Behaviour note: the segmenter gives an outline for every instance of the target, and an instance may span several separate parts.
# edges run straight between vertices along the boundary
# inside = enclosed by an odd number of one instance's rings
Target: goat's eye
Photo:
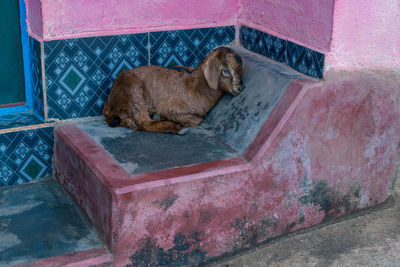
[[[227,77],[228,78],[232,78],[232,76],[229,70],[223,70],[222,72],[223,76]]]

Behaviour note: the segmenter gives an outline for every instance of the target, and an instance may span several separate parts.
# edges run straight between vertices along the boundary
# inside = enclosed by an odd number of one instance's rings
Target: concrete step
[[[0,266],[63,266],[67,264],[82,264],[78,266],[100,265],[111,261],[111,257],[104,248],[94,229],[83,212],[74,204],[72,200],[65,192],[58,182],[54,180],[48,180],[41,182],[0,189]]]

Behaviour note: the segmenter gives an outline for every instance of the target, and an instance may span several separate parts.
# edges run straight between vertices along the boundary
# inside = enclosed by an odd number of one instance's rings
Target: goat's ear
[[[210,88],[217,90],[218,89],[220,77],[222,66],[220,62],[216,57],[217,56],[212,56],[203,64],[202,69],[206,80]]]

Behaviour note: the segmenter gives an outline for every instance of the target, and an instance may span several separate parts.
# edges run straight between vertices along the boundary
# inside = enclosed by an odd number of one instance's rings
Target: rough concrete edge
[[[399,150],[397,160],[397,168],[395,176],[394,189],[393,196],[396,202],[400,202],[400,148]]]
[[[88,137],[83,141],[79,135],[81,130],[74,124],[70,122],[65,123],[59,123],[54,132],[55,136],[53,160],[53,166],[54,178],[60,183],[64,190],[74,201],[80,208],[87,217],[93,226],[99,239],[109,251],[112,247],[111,239],[107,233],[103,225],[98,225],[95,220],[99,213],[93,209],[93,205],[98,205],[93,202],[91,198],[85,200],[85,202],[81,204],[80,199],[75,193],[71,191],[71,187],[80,186],[81,184],[74,179],[70,179],[66,177],[58,171],[57,156],[57,144],[64,143],[60,144],[69,147],[76,158],[78,158],[83,161],[84,166],[92,173],[96,183],[105,190],[107,194],[110,198],[109,205],[101,207],[104,209],[108,209],[112,215],[114,211],[113,202],[115,198],[112,185],[105,179],[103,174],[96,168],[91,168],[91,163],[80,150],[85,150],[85,147],[79,147],[79,141],[84,142],[88,140],[93,145],[98,148],[96,143]],[[72,128],[74,130],[78,129],[78,131],[72,131],[73,134],[67,134],[62,130],[66,129],[56,130],[64,126],[66,126],[67,131]],[[116,217],[112,216],[109,223],[113,224]],[[72,140],[75,135],[74,140],[78,140],[78,144],[75,144]],[[87,191],[87,186],[82,187]],[[78,134],[79,138],[75,138]],[[68,179],[68,183],[64,182]],[[98,160],[93,161],[98,163]]]
[[[250,169],[249,163],[241,157],[222,160],[213,161],[201,164],[196,164],[167,169],[154,172],[149,172],[141,174],[132,175],[125,170],[101,145],[96,142],[85,132],[81,129],[72,121],[65,121],[56,125],[54,132],[76,152],[99,179],[102,184],[111,190],[113,194],[122,194],[146,188],[150,188],[192,180],[201,179],[222,173],[232,173],[245,170]],[[99,153],[103,156],[101,164],[97,164],[93,157],[92,153],[88,153],[82,145],[84,143],[97,148]],[[222,162],[225,167],[209,169],[208,164],[217,165]],[[113,183],[113,178],[120,181],[124,181],[129,184],[117,184]],[[55,171],[56,161],[55,152],[53,158],[53,171]],[[71,138],[71,132],[75,135],[79,135],[79,140]],[[85,121],[97,119],[95,118],[89,118]],[[110,180],[109,173],[113,176]],[[171,171],[175,173],[171,175]]]
[[[136,182],[132,184],[116,190],[116,194],[120,195],[140,190],[154,188],[174,184],[208,178],[227,174],[231,174],[244,171],[250,171],[251,167],[249,163],[244,159],[240,157],[235,158],[225,159],[200,164],[196,164],[185,166],[140,174],[136,175],[132,175],[133,180],[135,177],[142,177],[136,180]],[[216,165],[225,165],[211,169],[207,168],[209,164]],[[170,171],[178,172],[175,174],[169,174]],[[150,180],[153,175],[157,178]],[[149,180],[151,181],[144,181]]]
[[[74,150],[85,163],[93,172],[96,176],[100,178],[101,183],[108,188],[112,188],[116,186],[109,182],[107,178],[110,173],[114,176],[118,176],[126,179],[130,177],[130,174],[121,166],[116,161],[101,145],[97,143],[85,132],[75,125],[77,124],[70,121],[66,121],[58,124],[55,127],[54,132],[55,136],[56,134]],[[93,160],[94,154],[87,152],[82,144],[86,144],[93,147],[97,148],[97,153],[101,154],[102,158],[101,164],[97,164],[97,161]],[[72,140],[71,134],[79,136],[79,140]],[[54,159],[56,154],[54,153]]]
[[[278,113],[280,111],[274,109],[269,116],[255,139],[248,148],[244,154],[246,159],[253,164],[262,160],[263,156],[267,151],[274,143],[278,136],[281,131],[288,122],[292,115],[295,111],[297,107],[310,89],[318,87],[322,83],[313,83],[306,80],[297,79],[291,82],[286,90],[287,92],[293,86],[300,84],[302,86],[297,94],[287,107],[280,107],[278,102],[275,107],[285,109],[284,113],[276,120],[278,121],[271,132],[266,136],[262,136],[262,132],[269,123],[271,123],[272,117],[274,112]],[[283,95],[279,102],[282,100],[285,95]],[[259,145],[255,146],[258,142]],[[255,150],[254,152],[251,150]]]

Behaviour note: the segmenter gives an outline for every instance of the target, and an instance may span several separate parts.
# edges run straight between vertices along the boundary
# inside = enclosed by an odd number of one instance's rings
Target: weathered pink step
[[[357,82],[341,81],[339,77],[329,86],[306,80],[299,80],[300,76],[281,66],[247,53],[245,59],[247,73],[245,73],[246,93],[235,98],[227,96],[212,110],[204,123],[184,136],[160,135],[132,131],[120,128],[112,129],[103,124],[102,119],[76,123],[62,123],[55,128],[55,171],[59,180],[85,211],[114,254],[114,265],[193,265],[228,252],[255,245],[268,239],[322,222],[386,200],[392,192],[388,189],[394,177],[396,153],[391,150],[386,154],[387,168],[372,172],[359,153],[376,132],[358,142],[346,142],[346,152],[342,144],[348,138],[361,135],[364,126],[372,127],[367,119],[359,119],[358,112],[368,113],[376,108],[370,104],[365,105]],[[371,91],[375,83],[372,78],[361,90]],[[369,160],[374,162],[381,160],[382,152],[376,152]],[[384,101],[375,90],[370,96],[377,102]],[[379,130],[395,129],[389,124],[378,124]],[[354,130],[348,135],[348,127]],[[388,138],[395,141],[396,135]]]

